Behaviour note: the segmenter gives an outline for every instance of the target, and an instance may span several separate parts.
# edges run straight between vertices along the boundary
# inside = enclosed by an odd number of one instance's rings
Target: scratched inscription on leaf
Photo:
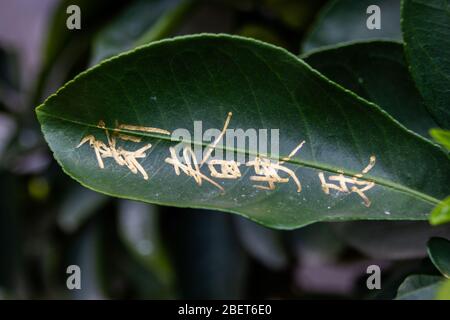
[[[306,142],[302,141],[292,150],[288,156],[279,160],[274,160],[259,154],[243,164],[234,160],[212,159],[211,155],[223,138],[232,118],[233,113],[229,112],[222,129],[213,142],[206,146],[205,151],[199,159],[190,145],[183,145],[179,156],[175,147],[168,147],[169,154],[165,161],[168,165],[172,166],[176,175],[183,174],[192,178],[198,186],[202,186],[203,182],[210,184],[225,194],[225,189],[215,180],[222,179],[234,180],[242,178],[240,167],[244,165],[253,169],[254,173],[249,179],[255,183],[254,188],[271,191],[277,189],[277,184],[292,182],[299,194],[302,190],[302,185],[295,172],[287,166],[292,157],[299,153]],[[137,136],[122,132],[139,132],[156,133],[164,135],[171,135],[169,131],[158,128],[116,123],[114,129],[109,130],[101,119],[97,126],[104,131],[106,140],[98,139],[92,135],[88,135],[82,138],[76,149],[87,143],[93,149],[100,169],[105,169],[104,159],[111,158],[118,166],[126,166],[132,173],[141,175],[144,180],[149,180],[149,175],[138,160],[146,158],[146,152],[152,147],[151,143],[139,146],[134,150],[128,150],[118,145],[118,140],[126,141],[138,144],[143,140]],[[370,208],[371,202],[366,193],[375,186],[374,182],[367,179],[362,179],[375,165],[377,157],[371,155],[367,166],[358,174],[349,176],[338,170],[337,174],[327,176],[322,172],[318,172],[318,178],[323,192],[328,195],[333,191],[346,194],[355,193],[362,199],[365,206]],[[201,170],[205,163],[208,169]],[[209,174],[204,172],[209,170]]]
[[[363,174],[367,173],[375,166],[376,158],[375,156],[371,156],[368,165],[362,170],[360,174],[356,174],[350,178],[345,176],[341,170],[338,175],[333,175],[328,178],[331,181],[337,182],[339,184],[327,183],[323,172],[318,173],[321,183],[322,189],[324,193],[329,194],[331,189],[337,190],[338,192],[349,193],[357,193],[363,200],[365,206],[369,207],[371,203],[370,199],[366,196],[364,192],[369,190],[375,186],[375,183],[370,181],[363,181],[358,179],[363,177]],[[352,185],[349,190],[348,184]]]
[[[104,164],[103,159],[108,158],[113,158],[116,163],[121,166],[127,166],[130,171],[135,174],[140,173],[146,181],[148,178],[148,174],[140,164],[137,159],[141,159],[146,157],[146,151],[151,148],[152,144],[147,144],[136,150],[132,151],[123,149],[122,147],[117,147],[117,139],[139,143],[140,143],[142,138],[121,133],[119,130],[124,130],[146,132],[153,132],[166,135],[170,135],[170,132],[165,130],[149,127],[136,126],[123,124],[116,124],[116,128],[110,133],[105,124],[101,119],[98,124],[98,128],[104,129],[107,143],[96,139],[93,135],[89,135],[83,138],[77,147],[78,148],[88,142],[91,148],[93,148],[100,168],[104,170]]]

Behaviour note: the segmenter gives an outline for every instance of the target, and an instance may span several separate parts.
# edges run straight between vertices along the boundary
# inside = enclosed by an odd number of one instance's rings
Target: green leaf
[[[0,101],[4,100],[3,99],[4,91],[9,90],[15,90],[17,91],[20,87],[20,80],[19,78],[20,74],[19,61],[18,56],[15,52],[11,50],[6,48],[0,47]]]
[[[4,166],[5,159],[5,155],[8,154],[10,147],[13,142],[16,131],[18,127],[17,122],[9,113],[2,112],[1,107],[1,102],[0,105],[0,169]]]
[[[241,36],[251,38],[276,45],[282,47],[287,47],[286,43],[285,43],[277,33],[270,28],[263,25],[255,24],[246,24],[235,33]]]
[[[133,260],[124,264],[123,269],[126,269],[132,279],[135,279],[136,285],[144,299],[147,298],[170,298],[173,294],[173,270],[172,266],[167,258],[166,246],[163,246],[160,236],[159,224],[158,207],[154,205],[150,205],[133,201],[121,200],[119,204],[117,227],[119,237],[124,245],[123,248],[127,253],[127,260]]]
[[[60,0],[55,8],[49,21],[46,36],[46,40],[43,45],[42,55],[41,68],[38,78],[35,82],[35,86],[33,94],[32,101],[40,101],[41,96],[46,96],[48,88],[54,86],[54,81],[58,85],[67,79],[68,73],[79,64],[84,63],[85,57],[91,43],[92,38],[111,16],[113,16],[121,9],[127,5],[127,2],[119,0],[99,0],[95,1],[87,0]],[[80,7],[81,13],[81,30],[71,30],[67,28],[66,23],[68,17],[67,8],[71,5],[76,5]]]
[[[114,196],[173,206],[210,208],[239,214],[271,227],[294,228],[316,221],[367,219],[425,219],[433,206],[450,192],[450,162],[447,154],[427,140],[408,131],[380,109],[329,81],[296,57],[279,48],[253,40],[225,35],[199,35],[160,41],[105,62],[79,76],[64,87],[36,110],[46,139],[56,158],[67,174],[91,189]],[[138,161],[150,177],[146,181],[141,174],[132,174],[126,166],[120,166],[110,159],[105,159],[105,169],[100,169],[93,150],[87,144],[76,148],[84,136],[92,135],[99,140],[106,141],[105,130],[97,125],[103,119],[109,131],[115,129],[115,121],[126,124],[156,127],[171,131],[185,127],[192,133],[193,122],[201,120],[203,128],[222,128],[226,115],[233,111],[229,129],[280,129],[280,158],[271,155],[272,163],[287,157],[300,141],[305,141],[303,148],[282,165],[293,170],[303,186],[300,193],[292,178],[288,183],[277,183],[275,190],[263,190],[253,187],[261,184],[249,179],[255,175],[254,167],[241,165],[242,178],[216,180],[225,191],[204,180],[201,186],[184,173],[176,176],[173,166],[164,161],[170,157],[169,148],[180,142],[180,137],[169,137],[162,134],[116,129],[115,133],[125,133],[141,137],[141,144],[122,140],[119,145],[126,150],[135,150],[149,143],[153,144],[146,158]],[[376,183],[366,194],[371,203],[368,207],[356,192],[323,193],[318,173],[323,172],[325,178],[338,174],[353,176],[366,167],[372,154],[376,157],[375,167],[359,179],[361,183]],[[253,161],[257,150],[227,144],[226,149]],[[212,140],[196,136],[191,140],[195,146],[207,147]],[[201,170],[202,174],[210,175],[206,165]]]
[[[436,297],[438,289],[443,282],[443,278],[438,276],[420,275],[413,275],[406,278],[399,288],[396,298],[398,300],[432,300]]]
[[[131,201],[122,200],[119,204],[118,223],[118,231],[120,237],[129,251],[135,256],[137,260],[141,261],[145,267],[149,269],[161,283],[168,287],[171,283],[173,278],[172,271],[167,259],[165,250],[161,243],[160,236],[158,230],[158,225],[157,206]]]
[[[289,247],[292,247],[296,257],[302,266],[314,266],[323,265],[330,266],[337,263],[339,259],[343,254],[346,248],[346,244],[337,234],[334,229],[335,223],[315,223],[313,224],[289,233]]]
[[[91,65],[97,64],[100,61],[119,53],[133,48],[139,45],[160,39],[168,35],[175,28],[181,17],[190,7],[193,1],[191,0],[139,0],[128,8],[113,21],[103,29],[95,39],[93,47],[93,55],[91,59]]]
[[[433,225],[437,225],[446,223],[450,222],[450,197],[447,197],[434,208],[430,215],[429,221]],[[438,129],[430,129],[430,134],[434,139],[436,141],[441,144],[450,151],[450,131]]]
[[[102,195],[77,185],[70,189],[67,195],[65,195],[58,213],[58,217],[57,217],[59,226],[67,233],[71,233],[77,230],[92,216],[107,202],[108,198]]]
[[[450,222],[450,197],[448,197],[445,199],[436,206],[431,213],[430,216],[429,220],[432,225],[438,225]]]
[[[269,11],[283,22],[287,26],[294,29],[298,30],[302,30],[306,28],[310,22],[311,17],[318,8],[322,5],[321,1],[295,0],[262,0],[263,6],[262,10],[266,10]]]
[[[431,129],[430,131],[430,135],[432,136],[435,141],[442,145],[447,149],[450,151],[450,131],[446,130],[438,129]]]
[[[448,55],[450,48],[450,2],[447,0],[404,0],[402,7],[402,28],[405,44],[405,53],[410,66],[411,73],[428,107],[442,127],[446,128],[450,128],[450,108],[449,104],[450,98],[450,62]]]
[[[426,248],[427,241],[432,237],[450,237],[450,226],[432,227],[427,222],[405,221],[356,221],[333,224],[333,228],[337,231],[338,235],[348,243],[352,247],[370,257],[378,259],[395,260],[402,260],[426,257],[427,253]]]
[[[253,222],[236,216],[235,222],[237,230],[237,235],[241,241],[242,247],[245,248],[249,255],[269,269],[280,271],[287,267],[288,263],[288,257],[282,242],[281,235],[282,235],[280,231],[272,230],[256,224]]]
[[[166,215],[167,219],[163,225],[167,231],[164,239],[169,247],[180,293],[179,299],[243,299],[247,276],[248,264],[248,259],[236,235],[232,217],[219,212],[195,210],[181,210],[170,208],[170,215]]]
[[[336,44],[342,42],[347,42],[356,40],[375,39],[390,39],[401,40],[400,21],[400,0],[334,0],[329,2],[325,8],[321,11],[317,20],[305,38],[302,51],[306,52],[316,48]],[[381,13],[381,29],[368,29],[366,23],[369,16],[366,11],[370,5],[379,5]]]
[[[22,214],[25,210],[22,199],[23,191],[16,176],[0,170],[0,202],[1,206],[0,213],[0,289],[6,289],[8,293],[13,293],[18,287],[18,281],[24,274],[23,268],[24,250],[22,243],[23,238],[20,233],[23,228],[23,216]]]
[[[117,0],[110,1],[102,0],[97,1],[81,0],[61,0],[55,9],[53,15],[50,20],[48,28],[47,40],[43,47],[43,62],[44,68],[54,64],[56,59],[62,54],[70,43],[81,42],[91,37],[92,33],[95,33],[102,24],[104,24],[104,20],[120,8],[126,5],[122,2]],[[75,5],[79,6],[82,14],[82,24],[80,30],[71,30],[66,27],[66,21],[69,15],[66,10],[71,5]]]
[[[102,273],[102,260],[103,258],[101,252],[102,247],[101,226],[97,223],[90,223],[70,244],[68,251],[67,265],[78,265],[81,271],[81,289],[67,290],[74,299],[97,300],[106,298],[107,294]]]
[[[438,300],[450,300],[450,280],[447,280],[443,283],[442,283],[438,290],[436,298]]]
[[[13,107],[18,104],[20,92],[22,88],[20,78],[21,72],[18,54],[13,50],[0,46],[0,112],[7,111],[18,111]],[[2,129],[0,124],[0,140],[2,140]]]
[[[409,74],[408,67],[404,58],[403,48],[401,43],[385,41],[371,41],[338,46],[313,52],[304,56],[305,61],[327,77],[364,98],[378,105],[406,127],[426,137],[430,128],[438,126],[428,111],[414,83]]]
[[[428,252],[431,260],[438,270],[446,277],[450,279],[450,241],[446,239],[442,238],[432,238],[428,243]]]

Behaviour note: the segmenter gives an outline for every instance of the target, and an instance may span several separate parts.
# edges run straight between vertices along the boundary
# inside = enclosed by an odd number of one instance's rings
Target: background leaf
[[[437,121],[445,128],[450,128],[450,109],[449,105],[450,97],[450,61],[447,54],[450,50],[450,21],[449,8],[450,4],[448,0],[404,0],[402,8],[402,28],[404,39],[406,56],[410,66],[411,73],[430,111],[434,114]]]
[[[411,259],[424,257],[427,255],[426,246],[428,240],[433,236],[450,237],[450,226],[432,227],[426,222],[398,221],[358,221],[356,222],[347,222],[334,224],[333,228],[346,243],[361,252],[372,258],[395,260]]]
[[[431,300],[435,299],[438,290],[440,286],[443,282],[441,277],[437,276],[419,275],[413,275],[406,278],[399,288],[396,299],[399,300]]]
[[[305,37],[303,45],[303,53],[313,49],[321,47],[349,41],[370,39],[392,39],[401,40],[400,21],[400,0],[334,0],[329,2],[325,8],[323,8],[318,17],[316,23],[312,26],[310,31]],[[367,28],[366,21],[369,16],[366,11],[370,5],[378,5],[381,10],[381,29],[377,29],[371,30]]]
[[[251,221],[240,218],[236,218],[235,221],[237,229],[237,234],[241,241],[243,246],[252,257],[259,260],[265,266],[274,270],[283,270],[288,265],[288,258],[283,246],[281,235],[275,231],[259,225]]]
[[[179,21],[179,16],[182,16],[189,9],[193,2],[192,0],[138,0],[125,10],[112,22],[107,25],[95,38],[93,47],[93,51],[90,64],[93,65],[104,59],[133,48],[139,45],[160,39],[168,35],[175,27]]]
[[[68,252],[67,265],[78,265],[82,273],[81,280],[81,289],[69,291],[74,299],[94,300],[105,299],[107,298],[107,294],[104,282],[102,276],[102,263],[103,255],[100,253],[102,249],[101,227],[97,224],[91,222],[76,238]]]
[[[434,208],[430,215],[429,221],[433,225],[437,225],[450,222],[450,197],[447,197]],[[446,149],[450,151],[450,131],[438,129],[431,129],[430,134],[434,140],[443,145]]]
[[[439,287],[438,292],[436,298],[438,300],[450,300],[450,280],[447,280]]]
[[[442,238],[432,238],[428,244],[428,250],[430,258],[436,267],[445,277],[450,278],[450,241]]]
[[[133,201],[121,200],[119,208],[118,221],[119,235],[124,243],[134,256],[138,259],[149,269],[154,273],[156,278],[160,281],[162,285],[169,287],[172,285],[173,277],[171,266],[167,259],[167,253],[162,243],[158,229],[158,214],[157,216],[158,207],[154,205],[150,205]]]
[[[404,57],[402,44],[396,42],[380,41],[370,41],[338,46],[314,52],[303,56],[306,62],[330,79],[370,101],[376,104],[409,129],[429,138],[429,129],[438,126],[426,107],[421,96],[409,74],[408,67]]]
[[[21,214],[19,214],[21,208],[19,200],[22,200],[20,187],[14,176],[1,170],[0,173],[0,260],[0,296],[9,294],[22,284],[20,280],[24,275],[22,274],[23,270],[21,266],[24,252],[22,245],[23,238],[21,233],[22,219]]]
[[[18,90],[20,87],[18,58],[16,53],[3,47],[0,47],[0,98],[4,98],[5,92],[7,90]]]
[[[62,229],[67,232],[73,232],[76,230],[103,205],[107,202],[107,197],[98,193],[94,192],[79,185],[75,185],[66,196],[62,203],[59,211],[58,222]]]
[[[185,210],[181,212],[177,209],[173,208],[167,217],[163,227],[168,231],[165,239],[169,246],[172,261],[178,277],[180,298],[187,299],[238,299],[242,297],[245,289],[244,282],[247,270],[247,260],[236,236],[231,216],[216,212],[195,210]],[[216,268],[222,271],[216,272]]]
[[[126,2],[118,0],[100,0],[96,1],[82,0],[61,0],[57,5],[49,22],[48,31],[46,35],[47,39],[43,46],[41,71],[36,81],[32,101],[38,101],[60,85],[71,75],[71,71],[76,70],[79,65],[84,65],[83,61],[87,59],[87,55],[90,43],[95,34],[106,22],[110,16],[114,16],[121,9],[127,5]],[[66,22],[68,15],[66,11],[69,5],[75,5],[79,6],[82,13],[82,25],[80,30],[69,30],[66,26]]]
[[[445,199],[436,206],[431,213],[430,216],[429,220],[432,225],[438,225],[450,222],[450,197],[448,197]]]
[[[430,131],[430,135],[432,136],[435,141],[441,144],[447,149],[450,151],[450,131],[446,130],[438,129],[431,129]]]

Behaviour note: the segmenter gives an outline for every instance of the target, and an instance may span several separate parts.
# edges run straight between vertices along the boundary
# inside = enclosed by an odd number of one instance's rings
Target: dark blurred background
[[[431,229],[426,222],[369,222],[319,223],[293,231],[270,230],[235,215],[200,210],[162,207],[107,197],[84,188],[64,174],[53,158],[41,134],[34,110],[47,96],[78,73],[106,57],[139,44],[169,36],[205,32],[226,32],[255,38],[281,46],[298,55],[302,40],[326,1],[286,0],[224,0],[208,1],[140,0],[132,1],[0,0],[0,298],[7,299],[96,299],[129,298],[147,299],[182,298],[392,298],[402,280],[411,273],[435,273],[426,255],[425,244],[431,234],[449,234],[448,227]],[[374,292],[366,288],[366,267],[371,264],[379,264],[383,269],[382,290]],[[67,30],[66,25],[66,7],[71,4],[79,4],[82,15],[82,30]],[[75,264],[81,267],[82,290],[68,290],[66,286],[66,267]],[[170,12],[172,20],[160,20]]]

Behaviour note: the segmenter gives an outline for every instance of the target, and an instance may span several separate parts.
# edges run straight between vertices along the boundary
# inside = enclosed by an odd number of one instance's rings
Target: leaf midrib
[[[358,178],[362,180],[375,182],[378,185],[398,191],[412,196],[434,205],[440,203],[440,200],[416,190],[404,186],[389,180],[375,177],[369,175],[365,175]],[[325,171],[330,173],[341,174],[351,177],[361,172],[340,169],[321,164],[314,163],[307,161],[303,161],[292,159],[287,160],[283,160],[284,162],[303,167]],[[99,129],[97,125],[86,123],[76,120],[67,118],[46,112],[42,108],[46,105],[42,105],[36,108],[36,113],[48,117],[82,126]],[[132,134],[138,136],[153,138],[175,142],[182,142],[181,140],[173,139],[171,137],[155,134],[112,128],[106,126],[105,129],[122,133]],[[236,152],[248,156],[256,156],[259,154],[239,149],[231,149],[219,146],[215,148],[225,151]],[[206,147],[211,143],[206,141],[199,142],[195,141],[183,141],[196,145]],[[269,156],[264,156],[269,159],[275,161],[279,161],[282,159]]]

